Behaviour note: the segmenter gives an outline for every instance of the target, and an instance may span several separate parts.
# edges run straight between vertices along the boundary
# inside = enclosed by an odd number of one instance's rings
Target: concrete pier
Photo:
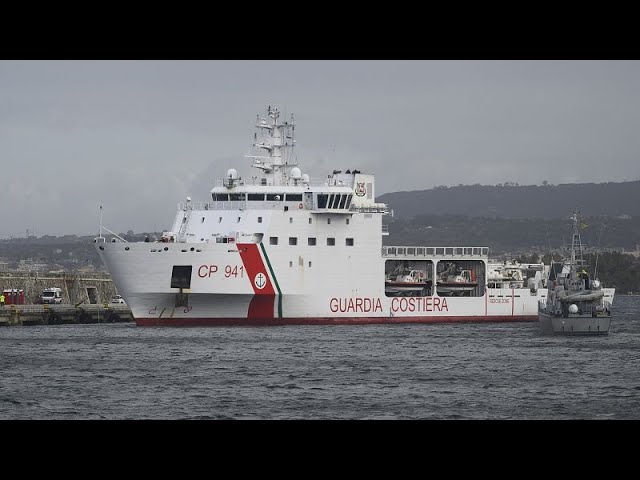
[[[78,305],[60,304],[58,305],[6,305],[0,308],[0,326],[39,325],[84,324],[128,322],[134,321],[131,312],[125,304],[84,304]]]
[[[8,272],[0,272],[0,291],[7,289],[23,289],[25,296],[25,304],[38,304],[44,289],[54,287],[60,288],[63,293],[63,303],[70,304],[86,303],[91,304],[99,304],[108,303],[112,296],[118,293],[109,275],[105,273],[96,273],[86,274],[61,272],[57,273],[6,271]]]
[[[77,323],[110,323],[122,321],[126,322],[133,321],[131,312],[127,305],[109,303],[110,299],[118,293],[109,275],[102,273],[82,273],[24,272],[15,271],[11,272],[0,272],[0,291],[7,289],[23,290],[25,305],[6,305],[0,308],[0,325],[47,325]],[[55,305],[39,305],[43,289],[57,287],[63,291],[63,303]]]

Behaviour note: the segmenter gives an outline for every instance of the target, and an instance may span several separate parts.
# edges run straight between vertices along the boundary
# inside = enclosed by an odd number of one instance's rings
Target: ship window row
[[[257,223],[262,223],[264,219],[260,216],[258,217],[257,218]],[[350,219],[346,217],[345,222],[348,226],[350,223]],[[310,224],[314,223],[311,217],[309,217],[308,222]],[[219,217],[218,219],[218,223],[222,223],[223,217]],[[327,224],[331,224],[331,217],[327,218]],[[201,217],[201,223],[205,223],[205,217]],[[237,223],[241,222],[241,217],[237,217]],[[293,217],[290,217],[289,220],[290,223],[293,223]],[[464,248],[465,252],[466,251],[471,249]]]
[[[211,198],[215,201],[266,201],[279,201],[302,202],[302,194],[280,193],[267,194],[265,193],[213,193]]]
[[[312,263],[310,260],[308,263],[308,267],[310,268],[312,267]],[[293,267],[293,261],[290,261],[289,264],[290,268]],[[303,266],[303,263],[300,263],[300,266]]]
[[[349,209],[353,195],[351,194],[317,194],[317,203],[318,209]]]
[[[307,246],[317,246],[317,237],[307,237]],[[326,246],[336,246],[336,241],[335,237],[326,237]],[[279,245],[279,237],[269,237],[269,245]],[[293,246],[298,245],[298,237],[288,237],[288,243]],[[355,246],[354,238],[345,238],[345,246]]]
[[[387,253],[393,255],[442,255],[472,255],[477,256],[481,255],[485,256],[488,255],[488,248],[484,247],[405,247],[386,247]]]

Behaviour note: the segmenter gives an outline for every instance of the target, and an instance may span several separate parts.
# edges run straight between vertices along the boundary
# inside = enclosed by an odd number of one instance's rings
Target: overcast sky
[[[171,227],[178,203],[189,195],[195,200],[207,200],[215,180],[233,166],[242,176],[250,173],[248,154],[252,143],[256,116],[272,104],[296,118],[297,156],[303,172],[318,180],[334,169],[356,169],[376,175],[376,195],[396,191],[428,189],[439,185],[517,183],[523,185],[640,180],[640,61],[237,61],[0,61],[0,238],[30,235],[97,234],[100,204],[104,205],[104,225],[117,232],[159,231]]]

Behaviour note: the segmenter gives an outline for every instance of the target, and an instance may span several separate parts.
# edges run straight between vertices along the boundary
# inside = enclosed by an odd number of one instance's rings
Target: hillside
[[[606,183],[568,184],[537,186],[521,186],[510,184],[499,186],[486,186],[478,185],[447,187],[437,187],[432,189],[389,193],[378,197],[377,201],[387,203],[394,212],[395,218],[409,218],[419,215],[463,215],[471,217],[526,218],[564,218],[576,207],[586,216],[640,216],[640,181],[616,183],[612,182]]]
[[[389,235],[383,238],[383,243],[387,245],[489,246],[494,253],[511,253],[534,252],[545,253],[559,249],[571,241],[571,228],[565,213],[565,218],[511,218],[470,217],[463,215],[418,215],[412,218],[397,218],[397,213],[394,218],[385,219],[389,229]],[[581,240],[591,250],[618,250],[635,251],[640,241],[640,217],[618,218],[603,216],[599,217],[584,217],[582,223]]]

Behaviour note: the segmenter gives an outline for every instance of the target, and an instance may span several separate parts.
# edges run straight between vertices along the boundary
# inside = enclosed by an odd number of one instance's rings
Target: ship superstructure
[[[256,175],[243,179],[233,168],[211,189],[211,201],[197,202],[188,198],[180,204],[172,227],[156,242],[127,242],[116,235],[108,239],[101,234],[95,239],[98,252],[139,325],[266,325],[320,323],[326,324],[479,321],[537,321],[537,301],[546,291],[539,287],[540,275],[533,284],[489,284],[488,247],[463,246],[420,247],[408,246],[383,246],[382,238],[389,233],[382,218],[390,213],[386,204],[375,202],[375,177],[355,169],[335,170],[320,181],[314,181],[299,167],[295,153],[294,118],[281,123],[278,108],[269,107],[265,116],[257,118],[251,158]]]

